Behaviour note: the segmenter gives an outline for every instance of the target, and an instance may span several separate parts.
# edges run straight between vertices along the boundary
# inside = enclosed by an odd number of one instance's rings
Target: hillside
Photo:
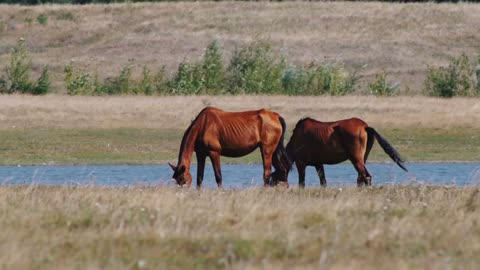
[[[157,3],[96,5],[74,6],[68,5],[14,6],[0,5],[0,68],[4,69],[9,59],[9,51],[21,37],[25,38],[32,57],[35,70],[39,73],[43,65],[48,65],[53,73],[52,79],[56,88],[62,92],[64,66],[72,59],[80,66],[97,73],[103,78],[118,74],[121,68],[129,63],[140,67],[147,64],[152,70],[165,66],[168,73],[174,72],[181,61],[198,59],[209,42],[218,39],[227,60],[236,47],[241,46],[255,39],[268,39],[277,51],[294,64],[305,65],[311,62],[343,62],[349,69],[365,67],[360,71],[364,82],[385,68],[390,80],[400,83],[402,90],[408,87],[414,92],[419,90],[422,86],[427,66],[447,65],[450,59],[464,53],[474,57],[480,50],[480,33],[477,26],[480,21],[480,4],[403,4],[336,2],[323,3],[291,2],[282,3],[212,2],[181,2],[177,3]]]

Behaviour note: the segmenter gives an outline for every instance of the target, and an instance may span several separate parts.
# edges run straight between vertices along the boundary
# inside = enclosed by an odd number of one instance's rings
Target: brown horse
[[[245,156],[259,147],[262,155],[264,171],[263,176],[265,186],[269,184],[272,162],[276,170],[281,169],[282,165],[279,160],[287,161],[286,151],[283,145],[285,131],[286,127],[284,119],[277,113],[263,109],[254,111],[236,112],[227,112],[211,107],[205,107],[192,122],[184,134],[180,148],[177,166],[168,163],[174,171],[173,179],[180,186],[190,186],[192,182],[192,177],[190,173],[190,168],[193,150],[197,154],[197,187],[200,189],[203,179],[206,156],[210,157],[218,187],[222,187],[222,178],[220,166],[220,156],[235,157]],[[282,170],[286,169],[287,163],[285,163]]]
[[[327,185],[323,164],[336,164],[348,160],[350,160],[358,173],[357,186],[367,185],[371,185],[372,178],[365,166],[369,154],[375,140],[376,139],[385,152],[389,155],[392,160],[398,164],[403,170],[407,171],[399,154],[376,130],[360,119],[356,118],[347,119],[334,122],[322,122],[309,118],[305,118],[300,120],[296,125],[290,140],[286,148],[288,156],[292,159],[288,163],[287,170],[276,170],[272,175],[272,184],[282,181],[286,181],[288,173],[292,166],[293,162],[296,164],[299,176],[299,186],[303,188],[305,185],[305,170],[306,166],[315,166],[317,172],[320,179],[320,185],[324,187]]]

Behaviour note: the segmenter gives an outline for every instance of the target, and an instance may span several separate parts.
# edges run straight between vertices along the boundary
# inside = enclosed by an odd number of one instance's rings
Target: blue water
[[[173,185],[171,181],[172,171],[168,165],[145,165],[139,166],[121,165],[113,166],[0,166],[0,185],[7,185],[43,184],[48,185],[87,185],[110,186],[131,186],[140,185],[144,186]],[[394,164],[387,164],[367,164],[367,168],[373,177],[372,185],[391,184],[413,184],[456,185],[480,185],[480,163],[407,163],[409,173],[404,172]],[[222,167],[223,183],[225,188],[242,188],[263,185],[262,174],[262,165],[223,165]],[[352,165],[346,163],[337,165],[325,165],[325,169],[328,186],[356,185],[357,174]],[[217,187],[211,165],[207,164],[203,186],[208,188]],[[319,186],[319,180],[313,167],[308,167],[306,175],[306,186]],[[298,183],[298,175],[295,167],[289,176],[289,184],[295,187]],[[195,185],[196,166],[192,165],[192,173]]]

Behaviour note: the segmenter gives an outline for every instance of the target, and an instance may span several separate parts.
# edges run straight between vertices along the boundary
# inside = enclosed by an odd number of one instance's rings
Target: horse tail
[[[365,152],[364,157],[364,163],[366,164],[371,150],[375,141],[375,139],[374,132],[369,131],[367,127],[366,131],[367,135],[367,140]]]
[[[399,167],[408,172],[404,164],[404,160],[400,157],[400,155],[396,149],[372,127],[366,127],[367,135],[368,133],[368,138],[374,137],[379,143],[382,148],[385,152]]]
[[[282,128],[282,133],[277,147],[275,151],[275,154],[283,170],[287,171],[291,169],[292,162],[288,154],[284,145],[284,141],[286,130],[286,123],[283,117],[279,116],[279,120],[281,124]]]

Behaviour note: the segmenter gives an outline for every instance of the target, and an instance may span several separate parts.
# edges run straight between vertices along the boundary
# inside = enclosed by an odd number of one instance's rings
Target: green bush
[[[130,94],[135,92],[134,88],[135,84],[132,80],[132,72],[133,66],[129,64],[122,69],[117,77],[109,78],[106,79],[103,85],[98,85],[101,87],[96,87],[96,93],[99,94],[117,95],[124,94]]]
[[[184,61],[179,66],[176,74],[173,79],[169,82],[169,86],[172,94],[186,95],[197,94],[203,89],[204,85],[204,79],[201,71],[201,66],[197,64],[191,64]]]
[[[343,65],[338,63],[334,64],[316,65],[312,63],[305,68],[291,66],[285,69],[282,78],[282,84],[284,93],[291,95],[345,95],[354,91],[357,78],[356,72],[351,73],[347,72]]]
[[[165,67],[163,67],[154,75],[153,79],[153,83],[155,91],[158,94],[169,94],[168,80],[165,71]]]
[[[478,69],[477,70],[478,63],[471,64],[469,59],[464,53],[458,58],[452,59],[448,67],[433,68],[429,66],[427,73],[427,77],[424,84],[425,84],[424,92],[428,95],[442,97],[465,96],[476,96],[480,94],[478,87],[477,77]]]
[[[80,72],[74,69],[73,61],[66,65],[64,70],[65,76],[65,85],[67,92],[67,94],[72,95],[89,95],[94,93],[95,85],[92,81],[90,74],[85,72]]]
[[[152,95],[155,94],[163,94],[167,92],[167,82],[165,78],[165,72],[163,67],[160,71],[153,75],[151,71],[145,66],[144,66],[141,79],[137,80],[133,79],[133,65],[128,65],[123,68],[118,76],[111,78],[106,78],[103,82],[99,80],[97,74],[93,77],[87,72],[76,70],[72,62],[66,65],[64,72],[65,74],[65,84],[68,95],[111,95],[134,94]]]
[[[298,68],[294,66],[288,66],[284,71],[282,78],[282,86],[285,93],[291,95],[311,95],[311,88],[309,87],[311,76],[310,72],[310,68],[305,69],[301,68]]]
[[[50,91],[50,84],[47,67],[44,68],[40,77],[36,83],[31,82],[29,76],[31,68],[31,62],[27,48],[26,48],[24,39],[20,39],[16,47],[12,48],[10,62],[9,66],[5,68],[5,75],[0,76],[0,93],[4,93],[8,94],[17,93],[32,94],[36,95],[40,94],[44,94]]]
[[[390,82],[387,81],[387,74],[385,70],[384,69],[381,73],[376,75],[376,78],[374,82],[368,84],[368,88],[371,94],[375,95],[376,96],[392,96],[396,94],[398,92],[399,86],[398,84],[394,84]]]
[[[49,90],[51,86],[51,84],[48,73],[48,68],[49,67],[45,66],[42,71],[41,75],[33,88],[31,93],[35,95],[43,95],[49,92]]]
[[[187,61],[183,61],[179,66],[176,73],[168,85],[172,94],[190,95],[193,94],[217,94],[222,92],[225,84],[225,77],[221,52],[216,41],[210,43],[207,48],[200,63],[188,63]]]
[[[142,72],[142,79],[137,83],[135,83],[134,92],[137,94],[151,95],[156,94],[164,94],[167,90],[167,81],[165,78],[165,71],[163,66],[156,74],[152,74],[152,73],[145,65]]]
[[[44,14],[40,14],[37,18],[37,22],[42,25],[46,25],[48,20],[48,17]]]
[[[310,64],[304,67],[287,65],[285,59],[274,53],[269,43],[262,41],[255,41],[242,48],[235,50],[227,69],[224,68],[221,51],[216,41],[208,45],[201,60],[195,63],[181,62],[172,79],[166,77],[165,66],[155,73],[144,66],[140,77],[133,76],[133,65],[129,64],[123,68],[118,76],[100,81],[97,76],[81,70],[76,70],[72,62],[65,66],[65,87],[69,95],[105,95],[138,94],[151,95],[155,94],[168,95],[223,94],[277,94],[300,95],[344,95],[354,92],[358,78],[357,71],[349,72],[342,63]],[[448,67],[433,68],[429,66],[425,81],[424,94],[443,97],[464,96],[480,96],[480,55],[472,62],[464,53],[461,56],[452,60]],[[41,75],[36,82],[30,81],[31,61],[24,39],[20,39],[16,47],[11,50],[10,64],[4,69],[4,74],[0,74],[0,93],[14,93],[45,94],[50,91],[51,85],[47,66],[43,69]],[[386,71],[376,75],[375,81],[368,84],[368,88],[371,94],[382,96],[389,96],[397,93],[399,86],[388,81]]]
[[[222,57],[220,49],[216,41],[209,44],[203,57],[202,64],[202,69],[204,81],[204,89],[206,94],[217,94],[222,92],[225,85],[225,76]]]
[[[139,84],[137,88],[137,94],[144,93],[142,94],[148,95],[152,95],[154,91],[154,84],[153,77],[150,70],[145,66],[144,67],[142,73],[142,79]]]
[[[282,77],[285,66],[285,61],[273,53],[270,44],[264,41],[255,41],[245,48],[235,51],[227,71],[227,92],[233,94],[257,94],[259,93],[266,94],[279,93],[282,89]]]
[[[8,92],[7,83],[7,82],[6,78],[2,75],[0,78],[0,92],[1,94],[6,93]]]
[[[6,72],[9,83],[10,81],[7,91],[9,94],[14,92],[27,93],[31,90],[32,84],[29,79],[29,74],[31,67],[31,62],[29,56],[28,50],[26,49],[25,42],[22,38],[20,40],[16,47],[12,49],[9,67],[6,68]]]

